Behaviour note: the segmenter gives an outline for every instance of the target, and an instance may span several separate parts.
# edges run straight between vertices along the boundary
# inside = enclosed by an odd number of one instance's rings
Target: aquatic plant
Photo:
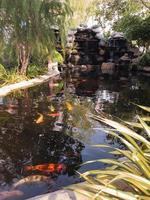
[[[129,127],[132,123],[128,126],[123,122],[118,122],[111,119],[107,119],[96,115],[92,115],[92,118],[107,125],[111,128],[105,130],[106,133],[120,140],[124,145],[126,149],[122,149],[108,145],[101,144],[93,145],[97,148],[106,148],[110,149],[110,153],[114,155],[120,156],[120,159],[101,159],[87,162],[83,164],[87,164],[95,162],[100,162],[110,165],[103,169],[95,170],[88,171],[80,175],[87,181],[83,184],[68,187],[72,190],[74,190],[87,196],[91,199],[98,199],[102,200],[107,199],[122,199],[126,200],[128,199],[132,200],[141,199],[149,199],[150,195],[150,140],[150,126],[148,125],[149,117],[137,117],[139,122],[140,128],[142,128],[146,136],[142,136],[136,131],[133,128]],[[150,113],[150,107],[141,106],[139,105],[140,108]]]

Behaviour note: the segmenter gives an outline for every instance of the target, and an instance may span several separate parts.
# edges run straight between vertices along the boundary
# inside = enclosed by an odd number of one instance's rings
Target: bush
[[[46,73],[47,69],[47,67],[43,67],[35,65],[30,65],[28,68],[27,73],[27,77],[32,78],[34,78],[35,77],[43,74]]]
[[[145,53],[140,60],[139,64],[142,66],[150,66],[150,52],[146,53]]]
[[[6,68],[2,65],[0,65],[0,83],[2,86],[5,85],[19,82],[23,80],[25,80],[28,78],[24,75],[20,75],[17,69],[18,68],[14,68],[10,70],[4,69]]]
[[[62,64],[64,62],[64,58],[62,56],[59,52],[55,50],[52,54],[52,58],[53,62],[59,62],[57,63]]]

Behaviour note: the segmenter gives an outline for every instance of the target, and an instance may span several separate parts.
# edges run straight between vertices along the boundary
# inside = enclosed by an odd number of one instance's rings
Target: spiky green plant
[[[28,78],[24,75],[22,75],[18,72],[17,68],[14,68],[10,70],[4,69],[6,68],[2,65],[0,65],[0,85],[3,86],[5,85],[19,82],[23,80],[25,80]]]
[[[102,144],[94,145],[97,148],[106,148],[110,149],[111,154],[122,156],[120,159],[101,159],[93,161],[89,161],[84,164],[96,162],[100,162],[105,163],[110,165],[103,169],[88,171],[80,175],[87,181],[81,185],[70,186],[70,188],[87,196],[91,199],[109,200],[112,199],[136,200],[139,199],[146,200],[150,199],[150,140],[150,128],[147,122],[148,117],[144,118],[138,116],[139,124],[141,129],[142,128],[146,135],[145,137],[136,132],[134,129],[130,128],[122,122],[121,123],[108,119],[99,116],[93,115],[92,118],[96,120],[104,123],[114,129],[105,130],[107,134],[109,134],[117,138],[125,145],[125,149],[116,148],[111,146]],[[139,107],[149,112],[150,112],[150,107],[140,106]],[[129,126],[133,124],[130,122]]]
[[[33,78],[40,75],[47,73],[47,67],[43,66],[42,67],[37,65],[29,65],[27,72],[27,77],[29,78]]]

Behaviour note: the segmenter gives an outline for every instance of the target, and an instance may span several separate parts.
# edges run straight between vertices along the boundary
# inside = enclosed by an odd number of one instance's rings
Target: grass
[[[2,86],[10,84],[19,82],[23,80],[27,80],[27,77],[24,75],[19,74],[18,70],[16,69],[18,68],[14,68],[10,70],[4,69],[6,68],[2,65],[0,65],[0,85]]]
[[[10,84],[17,83],[21,81],[30,79],[46,73],[47,72],[47,68],[46,67],[42,67],[34,65],[32,65],[28,67],[27,75],[28,76],[22,75],[19,73],[17,68],[13,68],[10,70],[6,69],[4,66],[0,64],[0,85],[3,86]]]
[[[109,145],[99,144],[93,146],[96,148],[106,148],[110,150],[109,153],[115,155],[119,155],[121,159],[102,159],[91,161],[89,161],[83,164],[87,164],[96,162],[100,162],[110,165],[104,169],[94,170],[88,171],[80,175],[86,182],[81,185],[69,186],[69,189],[74,190],[87,196],[91,199],[102,200],[120,199],[127,200],[146,200],[150,199],[150,126],[148,125],[149,121],[149,116],[143,117],[137,116],[139,127],[135,127],[144,131],[145,136],[140,135],[137,131],[133,128],[135,124],[124,122],[117,122],[111,119],[107,119],[96,115],[92,115],[92,118],[109,126],[109,128],[105,130],[106,134],[109,134],[119,139],[124,145],[125,149],[116,148]],[[137,105],[142,109],[150,113],[150,107]]]
[[[41,75],[45,74],[47,71],[47,67],[43,67],[35,65],[31,65],[28,67],[27,76],[29,78],[33,78],[38,76]]]

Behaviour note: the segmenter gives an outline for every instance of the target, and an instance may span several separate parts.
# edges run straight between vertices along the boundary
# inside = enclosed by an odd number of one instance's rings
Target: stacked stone
[[[72,49],[70,53],[69,60],[67,60],[75,66],[79,66],[80,69],[84,71],[90,71],[98,69],[100,69],[100,65],[104,62],[106,58],[105,47],[105,43],[102,39],[101,35],[101,31],[99,27],[94,27],[90,29],[88,28],[83,28],[79,27],[73,37],[73,35],[68,37],[70,42],[68,42],[68,46],[71,47],[72,45]]]

